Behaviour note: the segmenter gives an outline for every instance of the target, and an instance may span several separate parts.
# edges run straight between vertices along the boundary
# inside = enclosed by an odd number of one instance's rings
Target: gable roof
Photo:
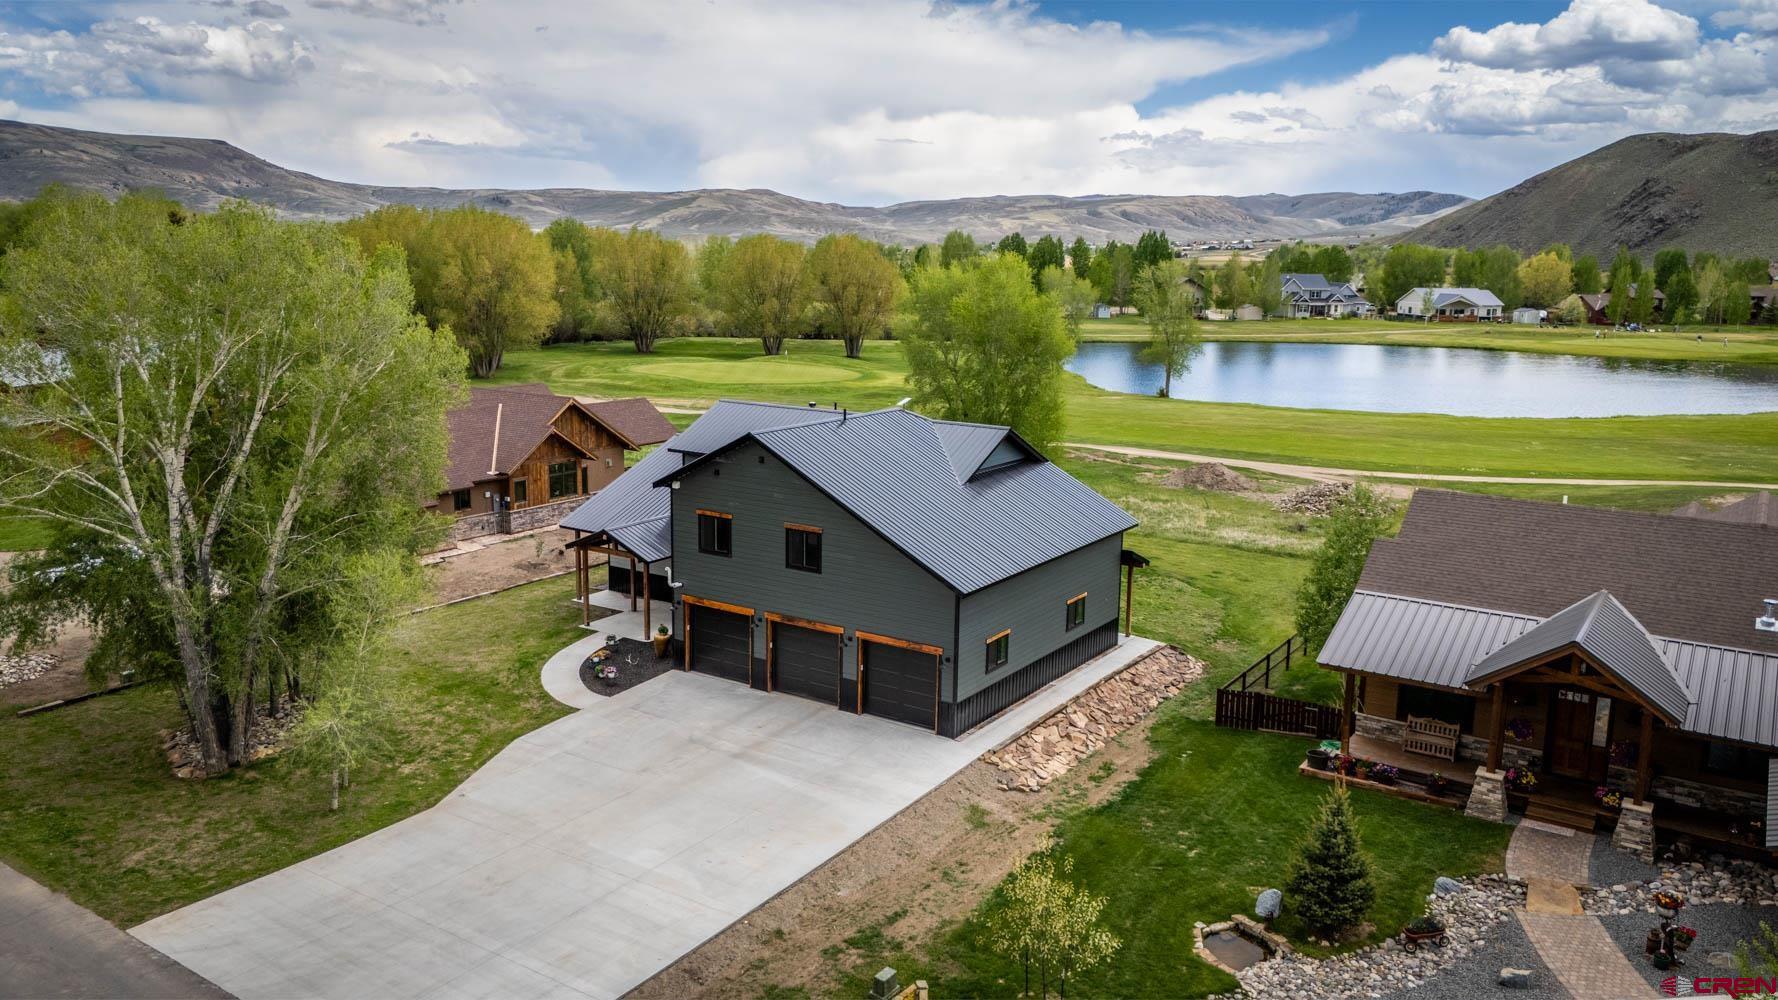
[[[1305,290],[1326,289],[1332,287],[1324,275],[1320,274],[1300,273],[1286,273],[1281,276],[1281,281],[1286,284],[1294,283]]]
[[[552,422],[565,406],[574,405],[574,400],[554,394],[535,383],[507,387],[471,387],[468,402],[447,412],[446,421],[450,444],[445,489],[450,490],[469,488],[476,483],[507,474],[553,432]]]
[[[560,521],[560,527],[579,531],[607,534],[641,559],[652,562],[668,558],[671,553],[669,524],[670,492],[654,486],[654,480],[680,467],[681,457],[670,439],[666,445],[651,452]]]
[[[1423,286],[1412,289],[1398,300],[1398,305],[1403,301],[1421,303],[1429,290],[1433,293],[1433,307],[1438,308],[1456,302],[1462,301],[1478,307],[1503,307],[1502,301],[1489,290],[1471,287],[1445,287],[1429,288]]]
[[[1692,698],[1663,658],[1645,628],[1607,591],[1601,590],[1563,609],[1471,665],[1465,683],[1479,686],[1535,659],[1573,645],[1604,670],[1643,697],[1673,725],[1683,722]]]
[[[935,421],[900,408],[853,415],[827,412],[828,419],[751,430],[653,481],[659,488],[716,460],[723,451],[745,441],[759,444],[917,563],[960,593],[970,593],[1074,550],[1126,531],[1137,524],[1128,514],[1041,456],[978,475],[973,468],[994,451],[982,426]],[[1006,428],[999,428],[994,444],[1010,436]],[[691,435],[710,413],[680,437]]]
[[[842,419],[843,411],[818,407],[728,399],[721,399],[666,446],[673,450],[693,457],[720,449],[748,432],[794,424]]]
[[[645,397],[632,397],[594,402],[584,402],[580,405],[624,441],[632,451],[669,441],[676,433],[675,426]]]

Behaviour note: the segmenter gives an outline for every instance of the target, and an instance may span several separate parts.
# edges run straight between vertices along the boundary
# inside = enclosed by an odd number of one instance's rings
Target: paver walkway
[[[1597,918],[1580,912],[1575,886],[1588,884],[1593,835],[1523,820],[1513,831],[1506,857],[1507,875],[1526,880],[1528,887],[1527,909],[1516,914],[1534,948],[1564,988],[1579,1000],[1637,1000],[1657,995],[1624,955]]]
[[[943,739],[914,726],[836,711],[834,706],[702,675],[672,671],[521,737],[433,808],[349,844],[138,926],[131,932],[243,998],[611,998],[619,996],[782,890],[961,769],[1158,644],[1129,638],[962,739]]]
[[[0,863],[0,998],[52,997],[221,998],[229,995],[180,964],[129,936],[95,914]]]

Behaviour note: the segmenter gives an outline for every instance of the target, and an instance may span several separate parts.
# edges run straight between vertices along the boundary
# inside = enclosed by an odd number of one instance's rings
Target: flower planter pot
[[[1653,955],[1660,951],[1661,945],[1661,932],[1657,929],[1651,929],[1647,935],[1645,943],[1645,954],[1649,955]]]
[[[1306,760],[1312,768],[1324,772],[1330,770],[1332,764],[1333,754],[1316,746],[1307,751]]]
[[[657,634],[652,637],[654,650],[657,657],[664,657],[667,652],[667,648],[670,641],[670,635],[661,634]]]
[[[1674,938],[1674,949],[1681,952],[1689,950],[1693,942],[1693,938],[1680,934],[1676,934]]]

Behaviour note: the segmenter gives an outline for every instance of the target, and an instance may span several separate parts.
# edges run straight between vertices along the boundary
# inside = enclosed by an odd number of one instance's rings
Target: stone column
[[[1624,802],[1621,807],[1618,821],[1612,837],[1612,847],[1634,854],[1646,863],[1654,863],[1655,832],[1652,817],[1653,803]]]
[[[1507,808],[1504,771],[1483,768],[1476,771],[1472,791],[1465,808],[1465,813],[1470,816],[1495,822],[1506,822]]]

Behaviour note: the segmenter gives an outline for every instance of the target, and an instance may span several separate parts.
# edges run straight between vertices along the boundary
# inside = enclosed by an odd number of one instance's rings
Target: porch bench
[[[1449,761],[1455,761],[1459,740],[1460,726],[1435,719],[1410,716],[1407,721],[1401,744],[1404,751],[1430,756]]]

